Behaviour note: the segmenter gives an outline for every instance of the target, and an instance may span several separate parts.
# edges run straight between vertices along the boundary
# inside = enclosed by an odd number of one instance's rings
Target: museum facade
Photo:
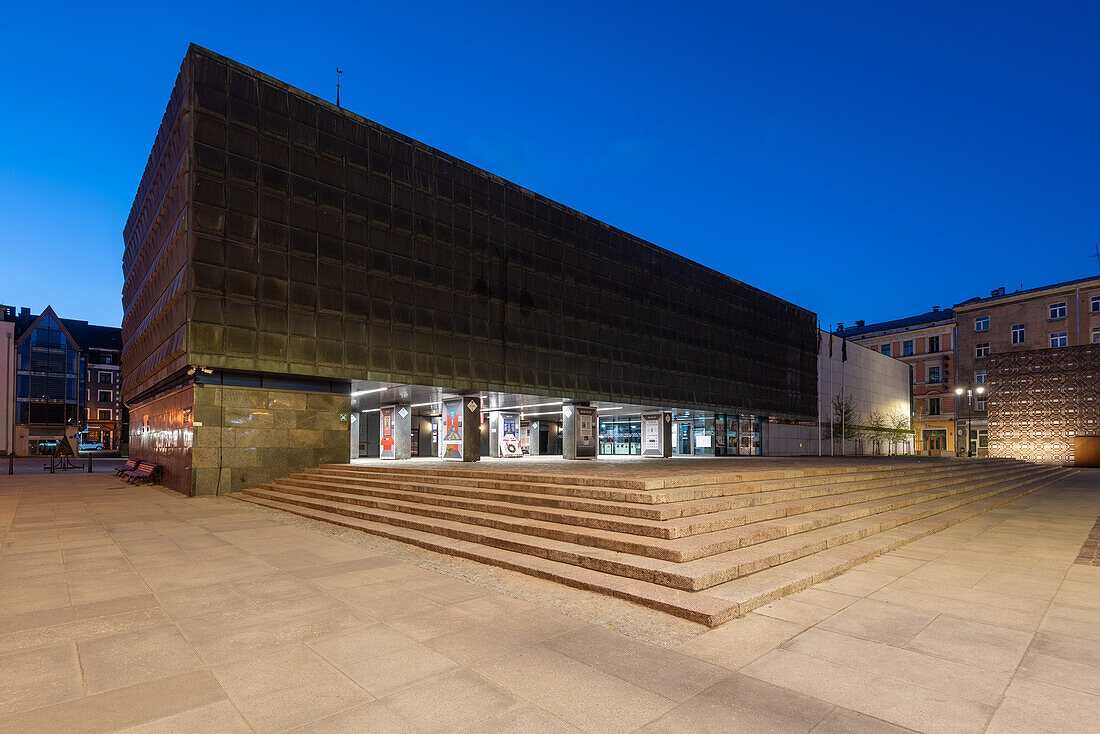
[[[131,455],[163,466],[163,483],[189,495],[235,491],[323,462],[346,462],[351,455],[440,456],[473,460],[484,454],[576,453],[581,440],[594,442],[580,453],[642,453],[644,415],[667,422],[666,453],[767,453],[759,438],[762,420],[813,420],[817,412],[817,336],[814,313],[653,245],[210,51],[191,45],[183,61],[125,228],[122,390],[131,412]],[[720,421],[723,436],[697,446],[695,427]]]

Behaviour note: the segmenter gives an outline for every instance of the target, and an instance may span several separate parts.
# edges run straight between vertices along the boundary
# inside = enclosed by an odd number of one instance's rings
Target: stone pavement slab
[[[1075,562],[1100,513],[1100,472],[1085,471],[988,513],[900,548],[833,580],[810,587],[712,630],[610,597],[271,512],[226,499],[187,499],[155,487],[130,488],[102,475],[0,477],[0,732],[629,732],[811,732],[815,734],[929,732],[1095,732],[1100,709],[1100,568]]]

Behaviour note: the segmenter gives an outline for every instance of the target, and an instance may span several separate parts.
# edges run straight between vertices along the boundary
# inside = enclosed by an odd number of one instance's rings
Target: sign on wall
[[[395,406],[381,407],[380,414],[380,458],[385,459],[392,459],[396,458],[395,449]]]
[[[442,446],[442,459],[453,460],[463,461],[463,405],[461,400],[444,401],[443,418],[444,426]]]

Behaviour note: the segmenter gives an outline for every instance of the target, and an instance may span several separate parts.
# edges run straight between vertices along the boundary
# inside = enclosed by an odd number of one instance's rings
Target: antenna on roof
[[[1100,245],[1094,244],[1095,254],[1088,256],[1093,257],[1097,259],[1098,267],[1100,267]]]
[[[343,72],[338,66],[336,70],[337,76],[337,82],[336,86],[337,90],[336,97],[336,103],[337,107],[340,107],[340,84],[341,76]]]

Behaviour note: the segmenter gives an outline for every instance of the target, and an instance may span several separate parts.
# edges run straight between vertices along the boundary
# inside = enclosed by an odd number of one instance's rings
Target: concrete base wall
[[[347,463],[350,441],[350,395],[216,385],[197,385],[194,390],[193,495],[222,494],[242,490],[323,463]]]
[[[817,456],[819,451],[818,432],[817,426],[776,423],[764,423],[764,450],[766,456]],[[884,440],[879,442],[879,455],[910,454],[914,451],[912,435],[907,440],[894,443]],[[845,440],[843,453],[848,456],[875,455],[873,443],[870,439],[864,439],[860,442],[855,440]],[[838,455],[841,451],[839,439],[834,447],[827,438],[820,442],[821,456],[831,456],[834,449]]]

